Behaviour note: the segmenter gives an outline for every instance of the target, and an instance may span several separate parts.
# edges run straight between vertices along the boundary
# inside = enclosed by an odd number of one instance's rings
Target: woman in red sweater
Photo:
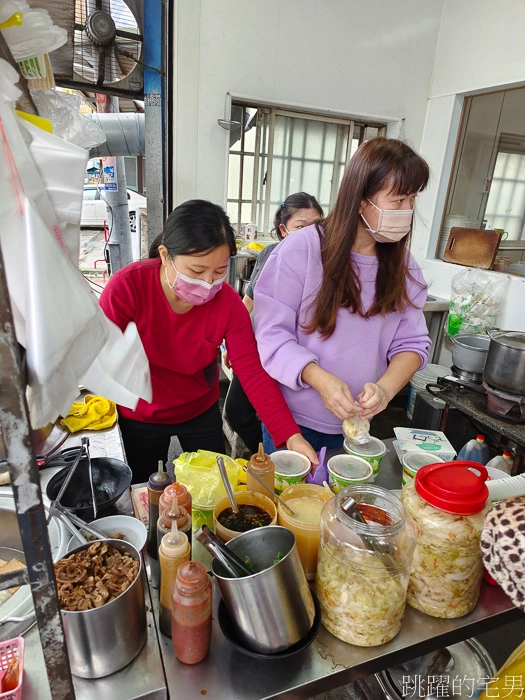
[[[224,440],[219,405],[219,376],[218,357],[221,343],[225,338],[231,363],[247,395],[277,445],[303,453],[316,465],[318,461],[314,450],[302,437],[277,384],[262,368],[248,312],[234,289],[225,283],[229,259],[236,254],[234,232],[224,211],[218,206],[204,200],[192,200],[178,206],[169,216],[154,258],[131,263],[112,276],[100,298],[100,304],[108,318],[124,330],[131,321],[136,323],[150,366],[153,396],[151,404],[140,399],[135,411],[119,406],[119,420],[128,462],[134,472],[134,482],[146,481],[157,468],[158,460],[166,461],[171,436],[177,435],[184,451],[203,449],[224,453]]]

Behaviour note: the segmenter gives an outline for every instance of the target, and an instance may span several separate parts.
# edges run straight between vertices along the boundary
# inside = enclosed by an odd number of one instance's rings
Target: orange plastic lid
[[[477,462],[467,461],[454,461],[454,462],[431,464],[420,468],[416,474],[415,483],[415,488],[418,494],[429,504],[443,511],[457,515],[473,515],[482,511],[486,504],[489,494],[485,482],[488,477],[487,469]]]

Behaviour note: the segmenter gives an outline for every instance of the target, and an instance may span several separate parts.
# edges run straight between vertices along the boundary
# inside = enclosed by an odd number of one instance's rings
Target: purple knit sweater
[[[258,348],[262,363],[267,372],[280,383],[283,394],[297,423],[324,433],[337,434],[342,432],[340,420],[325,408],[319,393],[301,380],[302,369],[310,362],[315,362],[347,383],[355,399],[366,382],[376,382],[384,373],[392,357],[400,352],[411,351],[421,355],[421,369],[426,365],[430,343],[422,308],[426,300],[427,288],[420,268],[410,255],[409,269],[416,282],[408,279],[408,295],[417,308],[408,306],[403,313],[396,312],[365,319],[347,309],[339,308],[335,333],[325,341],[318,332],[308,335],[300,327],[312,314],[311,304],[315,299],[322,280],[322,270],[319,233],[314,225],[288,237],[273,251],[258,280],[255,290],[255,329]],[[376,257],[352,253],[352,260],[361,282],[363,307],[365,312],[373,303],[378,262]]]

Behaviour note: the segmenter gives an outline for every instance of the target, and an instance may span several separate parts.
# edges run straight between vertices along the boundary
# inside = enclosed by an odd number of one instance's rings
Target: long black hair
[[[280,224],[285,226],[291,217],[297,210],[314,208],[319,214],[322,219],[325,216],[322,208],[315,197],[305,192],[299,192],[290,195],[284,200],[276,211],[272,233],[275,232],[279,240],[283,240],[283,235],[280,230]]]
[[[162,244],[167,248],[170,258],[180,255],[191,255],[209,252],[218,247],[225,244],[229,246],[231,256],[236,256],[235,234],[227,215],[221,207],[206,200],[190,200],[174,208],[168,217],[162,233],[157,236],[152,243],[149,250],[149,258],[157,258],[161,256],[157,248]]]

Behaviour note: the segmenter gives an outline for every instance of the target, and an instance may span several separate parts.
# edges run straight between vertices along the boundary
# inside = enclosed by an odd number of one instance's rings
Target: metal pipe
[[[89,116],[106,135],[106,142],[90,150],[90,157],[136,156],[145,154],[145,114],[141,113],[93,113]]]
[[[104,197],[109,207],[110,237],[108,244],[110,273],[112,273],[120,269],[132,261],[132,252],[127,195],[126,177],[123,157],[117,156],[115,160],[116,190],[105,190]],[[118,98],[97,94],[97,109],[103,114],[111,116],[121,116],[118,111]]]

